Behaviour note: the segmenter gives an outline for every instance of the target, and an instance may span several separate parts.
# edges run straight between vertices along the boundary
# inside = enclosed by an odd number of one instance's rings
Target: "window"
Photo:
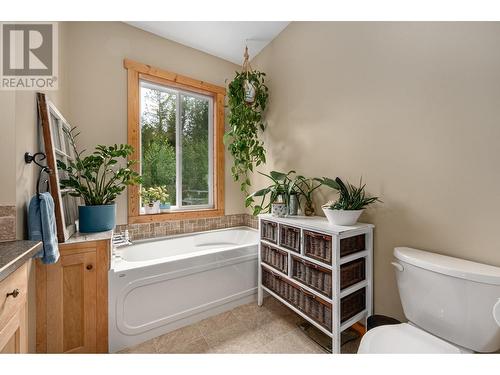
[[[59,182],[62,179],[67,178],[67,172],[57,169],[57,160],[66,163],[74,161],[75,155],[69,139],[68,132],[71,127],[48,97],[42,93],[37,94],[39,124],[40,123],[42,130],[39,135],[43,151],[46,155],[46,164],[52,171],[58,171],[58,173],[52,173],[44,177],[38,188],[43,192],[48,188],[44,183],[44,179],[48,178],[50,182],[50,191],[54,201],[58,242],[65,242],[75,232],[76,228],[75,222],[78,218],[78,206],[80,203],[80,198],[70,196],[72,189],[61,189]]]
[[[161,221],[167,219],[194,218],[224,215],[223,188],[224,166],[222,137],[224,129],[224,101],[225,89],[220,87],[128,60],[123,63],[128,70],[128,143],[134,147],[136,153],[131,158],[141,161],[136,167],[143,177],[143,188],[163,186],[168,190],[170,207],[169,213],[147,214],[139,193],[139,187],[129,187],[129,223]]]
[[[213,177],[212,173],[213,161],[212,133],[213,127],[213,97],[200,95],[141,80],[140,84],[141,168],[144,188],[166,186],[173,210],[200,208],[213,208]]]

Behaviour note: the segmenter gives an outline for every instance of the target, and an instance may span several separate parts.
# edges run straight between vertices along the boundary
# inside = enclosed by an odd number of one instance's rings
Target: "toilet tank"
[[[415,249],[399,247],[394,250],[397,283],[405,315],[410,322],[430,333],[462,347],[478,352],[493,352],[500,349],[500,268]]]

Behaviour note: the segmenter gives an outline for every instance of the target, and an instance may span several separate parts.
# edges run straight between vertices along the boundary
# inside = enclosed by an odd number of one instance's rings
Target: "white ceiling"
[[[274,22],[258,21],[244,22],[222,21],[218,22],[212,21],[206,21],[202,22],[194,21],[154,21],[149,22],[127,22],[128,24],[157,35],[221,58],[237,64],[242,65],[245,42],[249,47],[250,60],[254,57],[287,26],[290,22]]]

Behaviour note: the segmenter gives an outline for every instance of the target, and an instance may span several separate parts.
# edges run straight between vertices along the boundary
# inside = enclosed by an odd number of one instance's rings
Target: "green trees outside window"
[[[141,116],[140,120],[141,128],[141,164],[144,188],[160,186],[166,186],[170,196],[171,204],[184,206],[199,205],[209,205],[212,185],[210,169],[211,147],[211,98],[180,91],[162,86],[141,82]],[[177,183],[179,178],[179,190]]]

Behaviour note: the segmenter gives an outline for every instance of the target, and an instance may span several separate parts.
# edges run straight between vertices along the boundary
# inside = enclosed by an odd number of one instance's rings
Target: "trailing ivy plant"
[[[253,172],[254,168],[266,162],[265,149],[263,145],[263,141],[259,139],[260,132],[264,131],[265,127],[263,116],[268,100],[268,88],[265,84],[265,73],[253,70],[247,70],[249,71],[237,72],[235,78],[230,82],[228,90],[229,124],[229,129],[224,136],[224,142],[227,146],[234,160],[231,172],[234,180],[240,182],[240,189],[248,195],[248,190],[250,186],[249,172]],[[245,102],[245,88],[246,82],[250,83],[255,90],[255,100],[251,103]]]

